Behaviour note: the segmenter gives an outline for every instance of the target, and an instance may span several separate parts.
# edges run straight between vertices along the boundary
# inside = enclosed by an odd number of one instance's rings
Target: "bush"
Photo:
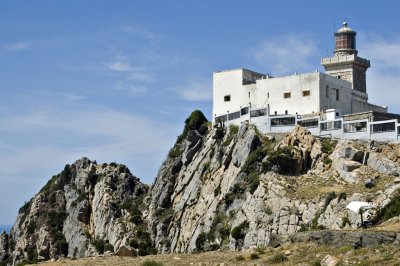
[[[37,250],[35,245],[30,245],[28,246],[27,247],[27,258],[30,263],[37,263],[38,261],[38,255]]]
[[[146,261],[141,265],[144,266],[162,266],[164,265],[160,262],[154,261],[150,260],[152,261]]]
[[[245,259],[246,258],[242,255],[238,255],[240,256],[236,256],[235,260],[236,258],[236,261],[244,261]]]
[[[336,140],[331,140],[326,138],[322,138],[321,141],[321,148],[322,152],[328,154],[332,154],[336,146],[338,141]]]
[[[143,223],[143,219],[142,219],[141,215],[136,215],[132,217],[131,216],[131,220],[130,218],[131,222],[132,222],[137,225],[141,224]]]
[[[19,214],[23,214],[22,213],[26,214],[29,210],[30,209],[32,200],[29,201],[24,203],[24,204],[19,210]]]
[[[336,198],[337,196],[335,192],[330,192],[325,199],[324,205],[322,211],[321,211],[322,213],[325,212],[326,209],[332,200]]]
[[[179,144],[175,144],[173,148],[171,148],[168,154],[168,158],[171,158],[172,159],[180,157],[182,155],[183,151]]]
[[[106,243],[104,246],[104,252],[109,251],[114,252],[114,246],[111,244],[110,243]]]
[[[28,224],[27,229],[27,233],[29,234],[33,234],[35,232],[36,226],[37,225],[36,221],[32,221]]]
[[[248,179],[249,185],[249,191],[252,195],[254,192],[258,187],[260,182],[258,174],[254,174],[254,173],[252,174],[248,177],[249,181]]]
[[[271,263],[282,263],[288,260],[287,256],[285,254],[281,253],[278,253],[274,255],[270,260]]]
[[[231,232],[231,235],[235,240],[244,239],[246,232],[245,232],[248,228],[249,227],[249,223],[246,221],[245,221],[238,226],[233,228]]]
[[[204,249],[204,245],[207,239],[207,234],[205,232],[201,232],[203,233],[200,233],[196,240],[196,247],[197,251],[203,251]]]
[[[190,130],[198,130],[200,134],[204,134],[208,129],[209,128],[205,125],[208,121],[206,117],[204,115],[200,110],[194,110],[190,115],[185,121],[185,125],[182,134],[177,137],[176,145],[180,143],[184,140]]]
[[[220,194],[221,190],[221,185],[219,184],[217,188],[214,189],[214,195],[215,197]]]
[[[94,246],[96,250],[99,254],[103,254],[104,252],[104,242],[105,241],[96,239],[92,241],[92,245]]]
[[[260,257],[258,253],[252,253],[250,256],[251,259],[254,260],[261,258]]]
[[[257,166],[260,164],[263,159],[267,154],[267,153],[262,146],[259,146],[259,147],[251,152],[243,165],[241,169],[241,172],[243,172],[249,175],[251,173],[259,170]]]
[[[236,197],[234,193],[232,192],[230,192],[226,194],[224,198],[224,201],[227,206],[230,206],[234,201]]]
[[[67,243],[64,237],[63,238],[63,239],[56,241],[55,245],[57,250],[57,254],[62,255],[66,255],[64,256],[68,255],[68,252],[69,246],[68,241]]]
[[[381,210],[378,212],[377,219],[379,222],[383,222],[396,216],[399,216],[400,214],[400,194],[397,194],[390,202],[390,203]]]
[[[231,124],[230,126],[229,124],[229,134],[223,144],[225,146],[229,146],[229,145],[235,136],[237,135],[239,127],[236,125]]]
[[[296,172],[296,161],[293,157],[290,147],[284,147],[272,152],[268,158],[268,160],[271,164],[272,165],[277,166],[278,170],[278,173],[283,174],[295,174]]]

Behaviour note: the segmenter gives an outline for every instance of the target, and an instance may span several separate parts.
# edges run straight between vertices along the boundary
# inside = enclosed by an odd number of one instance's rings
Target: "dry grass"
[[[276,265],[312,265],[317,262],[322,260],[328,254],[336,257],[341,261],[341,265],[347,265],[351,264],[358,265],[400,265],[400,250],[398,247],[386,246],[381,246],[374,248],[362,248],[355,250],[347,246],[340,247],[324,246],[320,246],[302,243],[303,244],[293,244],[274,249],[270,248],[265,249],[262,253],[258,253],[259,258],[255,259],[251,257],[252,252],[238,252],[216,251],[197,254],[172,254],[156,255],[141,257],[125,257],[107,256],[74,260],[62,260],[54,262],[47,262],[40,264],[46,266],[58,266],[75,265],[79,266],[100,265],[118,265],[122,266],[129,265],[141,265],[147,261],[154,261],[167,265],[179,266],[180,265],[273,265],[278,254],[285,254],[288,260]],[[236,258],[242,255],[245,259],[239,262]]]

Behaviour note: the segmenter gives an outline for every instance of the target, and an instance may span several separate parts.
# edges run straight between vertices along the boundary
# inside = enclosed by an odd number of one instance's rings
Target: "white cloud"
[[[260,64],[271,69],[271,72],[279,74],[288,74],[296,71],[301,72],[304,70],[309,70],[311,68],[310,59],[315,56],[316,46],[317,48],[316,42],[306,35],[291,34],[286,36],[282,36],[274,39],[267,39],[262,42],[254,49],[253,56]]]
[[[400,104],[398,97],[394,97],[400,89],[400,66],[398,63],[400,59],[400,35],[398,34],[393,35],[389,38],[383,38],[381,35],[373,33],[361,33],[360,36],[359,56],[369,59],[371,62],[371,67],[367,73],[367,89],[369,96],[369,101],[381,105],[389,105],[389,112],[400,113]]]
[[[144,27],[143,27],[136,25],[124,25],[121,27],[124,32],[132,34],[143,37],[147,39],[154,39],[159,36],[159,35]]]
[[[134,70],[134,69],[131,65],[128,58],[126,56],[118,55],[117,55],[114,60],[113,62],[105,63],[104,65],[110,70],[120,72],[125,72]]]
[[[12,51],[19,51],[28,49],[30,47],[30,43],[26,42],[15,42],[17,43],[13,43],[5,46],[5,50]]]
[[[118,81],[120,82],[116,82],[113,88],[114,90],[119,91],[124,91],[128,92],[133,96],[140,96],[145,94],[148,90],[149,89],[145,86],[141,85],[136,85],[131,82],[127,81]]]
[[[180,95],[182,99],[189,101],[211,101],[212,99],[212,86],[210,81],[209,80],[197,81],[190,81],[185,85],[178,87],[177,90]]]
[[[85,99],[87,98],[83,95],[71,92],[66,92],[64,93],[59,93],[58,95],[60,96],[66,100],[76,101],[80,101]]]

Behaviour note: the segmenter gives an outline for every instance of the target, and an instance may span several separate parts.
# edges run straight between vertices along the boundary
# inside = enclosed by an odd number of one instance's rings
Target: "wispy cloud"
[[[124,91],[128,92],[133,96],[140,96],[145,94],[148,90],[149,89],[145,86],[141,85],[136,85],[131,82],[127,81],[120,81],[115,83],[113,89],[117,91]]]
[[[25,50],[29,48],[30,48],[30,43],[26,42],[17,42],[9,44],[5,46],[4,45],[4,49],[8,51],[20,51]]]
[[[359,56],[369,59],[371,62],[371,67],[367,73],[367,89],[369,96],[370,102],[382,105],[388,105],[390,112],[400,113],[400,109],[398,97],[393,97],[393,95],[397,95],[400,88],[400,66],[398,63],[400,59],[400,34],[395,34],[385,38],[379,34],[373,33],[361,33],[360,36]]]
[[[260,64],[270,69],[275,74],[287,74],[296,71],[309,70],[311,67],[310,58],[315,55],[316,46],[316,42],[307,35],[295,34],[290,34],[285,36],[281,36],[273,39],[267,39],[258,44],[253,50],[253,58]]]
[[[145,27],[136,25],[124,25],[120,27],[124,32],[146,38],[147,39],[154,39],[160,36],[161,35],[157,34],[154,32]]]
[[[105,63],[104,65],[110,70],[120,72],[126,72],[134,70],[133,66],[130,64],[129,60],[126,56],[118,55],[117,55],[112,62]]]
[[[212,85],[210,80],[204,79],[206,80],[192,80],[188,82],[184,85],[178,87],[176,90],[179,94],[182,99],[195,102],[198,101],[211,101],[212,99]]]

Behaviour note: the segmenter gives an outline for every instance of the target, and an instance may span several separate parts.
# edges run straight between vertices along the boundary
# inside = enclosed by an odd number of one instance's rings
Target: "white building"
[[[343,23],[343,27],[335,33],[335,51],[333,56],[329,58],[322,58],[321,62],[327,73],[316,72],[279,77],[273,77],[245,69],[237,69],[213,72],[213,121],[215,125],[223,122],[227,124],[239,124],[246,121],[257,125],[262,132],[278,132],[287,131],[296,124],[311,125],[319,128],[312,133],[322,135],[321,130],[329,126],[319,124],[329,120],[341,120],[340,128],[343,132],[343,115],[373,112],[378,115],[368,117],[385,117],[388,111],[387,107],[377,106],[368,102],[368,96],[366,86],[366,72],[370,65],[369,61],[358,56],[356,48],[356,32],[348,27],[347,23]],[[400,130],[396,121],[395,129],[400,135]],[[351,117],[347,116],[346,121],[352,121]],[[388,116],[393,119],[393,114]],[[338,137],[344,137],[343,133]],[[397,120],[400,116],[395,116]]]

